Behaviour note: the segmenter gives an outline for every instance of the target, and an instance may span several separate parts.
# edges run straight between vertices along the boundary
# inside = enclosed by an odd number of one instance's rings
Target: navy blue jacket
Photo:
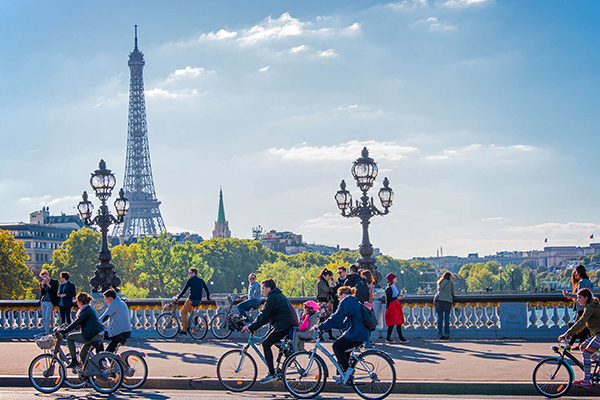
[[[203,279],[195,275],[188,279],[184,287],[181,292],[177,296],[177,298],[181,298],[189,287],[190,291],[189,300],[196,302],[202,302],[203,290],[205,290],[207,299],[210,299],[210,295],[208,287]]]
[[[347,323],[350,327],[346,330],[342,336],[347,340],[359,342],[365,342],[370,339],[370,332],[366,327],[363,322],[361,306],[356,297],[347,295],[340,303],[336,312],[328,319],[323,323],[319,325],[319,329],[325,331],[333,328],[344,329]]]
[[[81,325],[81,333],[85,341],[87,342],[95,336],[102,332],[103,332],[103,327],[99,320],[94,308],[89,305],[83,307],[79,312],[78,318],[63,330],[64,334],[72,331]]]
[[[68,281],[64,283],[61,283],[60,288],[58,293],[61,294],[65,294],[65,297],[62,298],[62,306],[65,307],[72,307],[73,305],[73,298],[75,297],[76,293],[76,289],[73,283],[69,281]],[[59,304],[60,302],[60,298],[59,298]]]

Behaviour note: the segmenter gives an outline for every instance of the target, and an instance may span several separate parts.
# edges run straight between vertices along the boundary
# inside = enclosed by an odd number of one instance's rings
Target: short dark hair
[[[70,278],[70,274],[68,272],[64,271],[60,273],[60,277],[61,277],[68,281]]]
[[[586,303],[586,305],[590,303],[594,298],[593,294],[590,289],[586,288],[584,288],[580,290],[579,289],[578,294],[581,296],[587,298]]]
[[[351,271],[355,273],[358,273],[358,267],[354,264],[353,264],[349,267],[350,271]]]
[[[115,299],[117,296],[116,291],[113,289],[108,289],[102,294],[106,297],[109,297],[113,299]]]
[[[92,299],[91,295],[90,297],[86,292],[79,292],[76,297],[76,299],[80,302],[85,305],[90,303]]]
[[[343,270],[345,273],[347,270],[348,269],[344,266],[338,266],[337,269],[339,270]]]
[[[273,289],[276,287],[276,283],[275,280],[271,279],[266,279],[262,281],[261,284],[267,288]]]
[[[198,275],[198,269],[196,268],[190,268],[189,271],[190,272],[195,273],[193,274]]]

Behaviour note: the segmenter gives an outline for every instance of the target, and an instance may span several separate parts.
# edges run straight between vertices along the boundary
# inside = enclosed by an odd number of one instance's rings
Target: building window
[[[31,242],[24,242],[24,247],[27,248],[31,248]]]

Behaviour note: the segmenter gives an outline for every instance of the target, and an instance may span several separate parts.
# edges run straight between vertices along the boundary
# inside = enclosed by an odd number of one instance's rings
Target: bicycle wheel
[[[144,357],[138,354],[129,354],[125,356],[123,368],[124,367],[123,375],[124,374],[122,386],[127,389],[136,389],[142,386],[146,381],[148,374],[148,367]]]
[[[566,393],[571,387],[573,380],[573,372],[566,362],[556,358],[548,358],[538,363],[533,372],[533,382],[535,387],[540,394],[549,397],[559,397]]]
[[[326,379],[325,373],[326,365],[319,357],[314,357],[311,362],[312,352],[297,352],[287,358],[283,366],[282,378],[285,386],[289,393],[298,398],[305,399],[310,399],[320,394],[325,387]]]
[[[208,325],[204,316],[199,313],[195,313],[191,318],[189,322],[188,331],[191,337],[196,340],[200,340],[204,338],[208,331]]]
[[[164,338],[168,339],[172,338],[176,336],[180,329],[180,325],[179,321],[174,314],[170,313],[163,313],[157,318],[156,325],[156,329],[159,335]]]
[[[60,360],[55,356],[51,354],[41,354],[33,359],[29,366],[28,373],[29,380],[32,386],[37,390],[43,393],[53,393],[61,387],[64,381],[66,373],[64,366]]]
[[[352,378],[352,386],[355,392],[364,399],[373,400],[382,399],[388,396],[393,389],[396,379],[396,371],[388,356],[378,351],[367,351],[358,355],[353,365],[355,371]]]
[[[123,382],[123,372],[121,363],[118,358],[113,353],[102,352],[89,359],[87,364],[92,363],[92,365],[86,365],[86,371],[93,370],[96,372],[89,377],[89,381],[96,391],[103,394],[110,394],[117,390]]]
[[[258,371],[256,363],[252,356],[246,352],[241,350],[232,350],[225,353],[219,360],[217,366],[217,371],[218,379],[224,387],[234,392],[242,392],[249,389],[256,381]]]
[[[74,389],[78,389],[84,387],[88,381],[82,377],[75,368],[67,369],[65,364],[65,371],[66,373],[64,383],[67,386]]]
[[[224,339],[230,336],[233,331],[232,330],[229,323],[229,319],[227,314],[221,312],[216,314],[211,320],[210,324],[210,328],[212,333],[215,337],[220,339]]]

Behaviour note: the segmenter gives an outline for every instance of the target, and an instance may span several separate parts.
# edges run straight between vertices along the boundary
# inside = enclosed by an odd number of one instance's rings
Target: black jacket
[[[254,331],[270,322],[274,329],[291,329],[299,325],[297,313],[289,301],[279,288],[276,287],[272,289],[267,297],[266,303],[254,322],[254,323],[249,326],[250,331]]]
[[[184,295],[188,288],[190,289],[189,299],[194,302],[202,302],[203,291],[206,291],[206,295],[207,299],[210,299],[210,295],[208,287],[203,279],[195,275],[188,279],[184,287],[181,292],[177,296],[177,298],[181,298]]]
[[[65,294],[65,297],[62,298],[63,303],[63,307],[72,307],[73,305],[73,298],[74,298],[76,294],[76,290],[75,286],[72,282],[68,281],[66,282],[61,284],[59,289],[58,294]],[[61,298],[59,296],[59,304]]]
[[[356,287],[356,285],[357,281],[362,277],[358,274],[348,274],[347,277],[345,284],[345,286]]]
[[[50,300],[53,305],[54,306],[58,306],[60,298],[57,296],[59,287],[58,280],[54,279],[50,279],[50,287],[43,285],[40,284],[40,289],[41,291],[40,298],[41,300],[48,291],[50,299]]]
[[[81,326],[81,332],[84,340],[88,341],[98,334],[103,331],[103,328],[94,309],[90,306],[82,308],[76,320],[74,321],[62,331],[65,333],[67,333]]]

